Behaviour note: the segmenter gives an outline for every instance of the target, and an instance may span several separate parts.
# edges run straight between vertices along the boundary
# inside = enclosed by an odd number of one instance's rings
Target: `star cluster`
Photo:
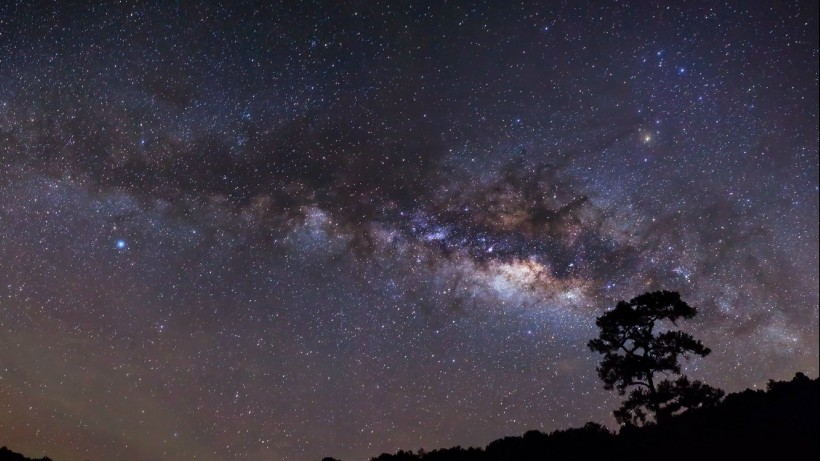
[[[618,301],[658,288],[678,291],[701,312],[687,327],[715,351],[709,358],[685,363],[687,374],[731,391],[818,370],[818,16],[816,1],[772,3],[480,2],[288,2],[264,7],[251,2],[120,2],[104,5],[29,2],[0,4],[0,444],[57,459],[253,460],[360,459],[401,448],[477,445],[531,429],[552,430],[595,420],[610,424],[617,397],[601,389],[586,342],[596,334],[594,318]]]

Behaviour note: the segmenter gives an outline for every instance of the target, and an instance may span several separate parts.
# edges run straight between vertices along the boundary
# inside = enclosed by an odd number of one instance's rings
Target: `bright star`
[[[126,249],[127,245],[126,241],[121,239],[116,241],[115,245],[117,249],[122,250]]]

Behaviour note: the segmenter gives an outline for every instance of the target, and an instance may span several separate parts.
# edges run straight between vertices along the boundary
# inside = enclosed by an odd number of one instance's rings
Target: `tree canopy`
[[[651,415],[656,422],[690,408],[715,405],[723,397],[723,391],[681,375],[680,358],[694,356],[705,357],[712,351],[688,333],[672,329],[680,319],[692,319],[697,313],[697,309],[683,301],[677,292],[660,291],[643,294],[628,301],[619,301],[615,308],[607,312],[595,321],[600,330],[599,336],[588,343],[589,348],[604,355],[597,371],[607,390],[617,389],[621,396],[631,389],[627,398],[614,415],[621,424],[645,424]],[[679,377],[673,380],[666,379],[656,380],[658,375]]]

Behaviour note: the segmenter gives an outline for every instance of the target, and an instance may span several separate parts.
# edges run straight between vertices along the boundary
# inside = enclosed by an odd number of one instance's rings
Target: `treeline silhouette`
[[[820,449],[820,379],[811,379],[800,372],[790,381],[769,381],[767,391],[748,390],[726,396],[721,403],[713,407],[693,409],[668,419],[661,424],[649,424],[642,427],[624,425],[617,434],[598,424],[590,422],[583,427],[557,431],[547,434],[531,430],[520,437],[507,437],[492,442],[485,448],[452,448],[414,452],[400,451],[395,454],[383,454],[370,461],[542,461],[588,459],[629,460],[758,459],[796,457],[800,459],[816,459]],[[47,457],[32,460],[3,446],[0,450],[0,461],[52,461]],[[336,461],[333,457],[323,461]]]
[[[532,430],[519,437],[506,437],[492,442],[485,448],[453,448],[414,452],[400,451],[395,454],[383,454],[370,461],[540,461],[588,459],[673,460],[714,459],[783,459],[787,456],[798,456],[802,459],[815,459],[820,452],[820,379],[811,379],[799,372],[791,381],[769,382],[766,390],[749,390],[728,395],[715,407],[693,409],[658,424],[651,424],[641,427],[626,425],[616,434],[598,424],[590,422],[583,427],[557,431],[547,434]]]
[[[0,461],[52,461],[50,458],[46,457],[35,459],[30,458],[26,457],[21,454],[14,452],[10,450],[5,446],[0,447]]]

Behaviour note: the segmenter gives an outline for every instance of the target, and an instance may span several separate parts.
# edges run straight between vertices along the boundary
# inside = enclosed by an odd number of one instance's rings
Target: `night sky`
[[[254,3],[124,2],[102,7],[70,2],[0,2],[0,446],[60,460],[318,460],[324,455],[354,461],[394,450],[477,445],[532,429],[548,431],[598,421],[613,427],[619,396],[602,388],[587,341],[597,335],[594,319],[620,299],[659,289],[676,290],[701,312],[683,326],[714,350],[711,356],[685,363],[686,374],[731,392],[818,369],[818,2],[793,2],[452,2],[303,2],[261,6]]]

